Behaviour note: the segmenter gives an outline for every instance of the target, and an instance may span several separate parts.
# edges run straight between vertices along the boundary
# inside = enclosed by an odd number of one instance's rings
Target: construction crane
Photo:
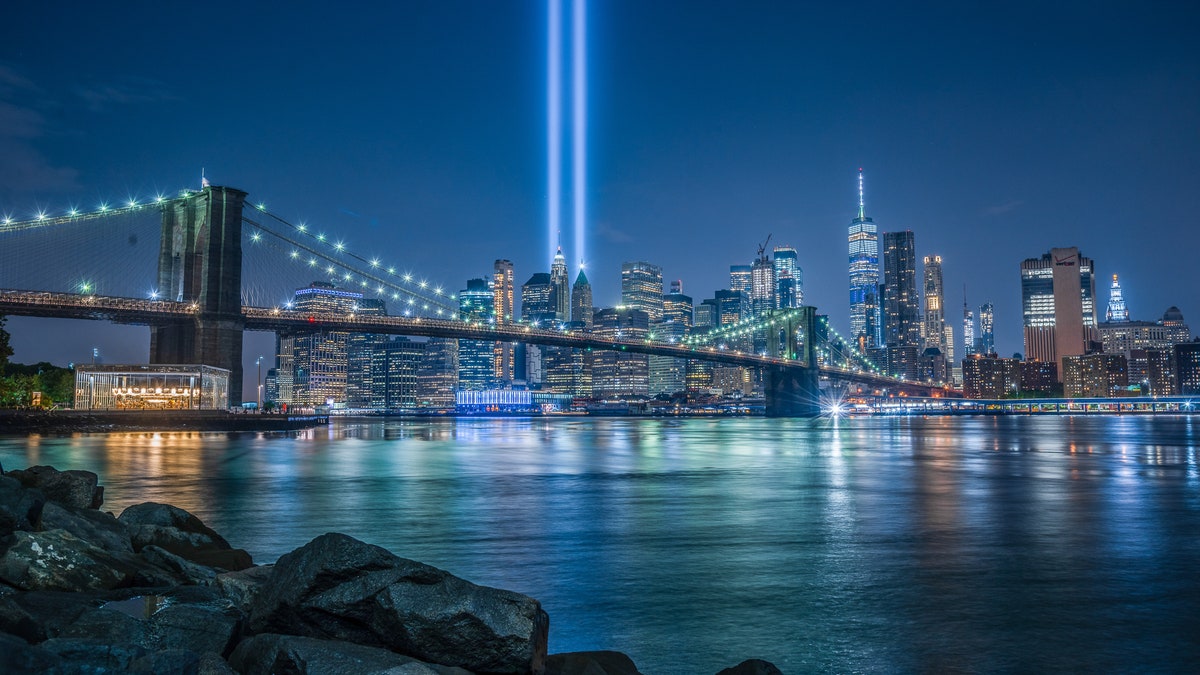
[[[765,252],[768,245],[771,239],[773,233],[769,233],[768,236],[764,242],[758,246],[758,256],[760,260],[766,258]]]

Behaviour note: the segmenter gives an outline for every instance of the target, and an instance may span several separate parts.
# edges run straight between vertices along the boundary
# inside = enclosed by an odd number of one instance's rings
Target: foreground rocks
[[[558,675],[641,675],[633,661],[623,653],[602,651],[547,655],[549,618],[537,600],[517,593],[478,585],[341,534],[324,534],[271,565],[255,566],[246,550],[236,549],[194,515],[168,504],[145,503],[129,507],[118,517],[101,511],[103,492],[94,473],[38,466],[0,476],[0,671],[16,673],[174,673],[185,674],[254,673],[366,673],[456,675],[515,673]],[[776,675],[780,671],[764,661],[747,661],[721,673]]]

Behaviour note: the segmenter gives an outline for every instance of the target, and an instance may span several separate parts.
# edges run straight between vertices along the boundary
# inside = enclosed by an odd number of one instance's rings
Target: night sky
[[[1193,3],[882,4],[592,1],[588,14],[588,269],[598,307],[618,303],[620,262],[642,259],[659,264],[698,301],[727,286],[729,264],[749,264],[760,241],[796,246],[805,273],[805,300],[848,329],[846,226],[855,214],[857,169],[866,169],[866,209],[881,231],[913,229],[919,255],[943,255],[949,308],[959,343],[963,283],[973,309],[986,300],[995,303],[998,352],[1021,351],[1019,262],[1059,246],[1077,246],[1096,262],[1101,313],[1107,302],[1107,276],[1119,273],[1132,319],[1153,320],[1176,304],[1194,327],[1200,324],[1200,233],[1195,216],[1200,210],[1200,5]],[[502,257],[514,260],[518,285],[547,267],[545,2],[437,2],[396,2],[374,11],[297,2],[263,10],[254,3],[12,3],[0,28],[0,211],[24,218],[41,208],[198,188],[202,166],[213,183],[242,188],[287,218],[307,220],[343,237],[348,247],[418,271],[456,292]],[[126,356],[122,344],[146,329],[61,330],[62,322],[9,318],[17,362],[84,360],[97,342],[112,361],[146,359],[145,338]],[[570,174],[565,175],[563,230],[570,258]],[[260,335],[248,345],[247,360],[269,345]]]

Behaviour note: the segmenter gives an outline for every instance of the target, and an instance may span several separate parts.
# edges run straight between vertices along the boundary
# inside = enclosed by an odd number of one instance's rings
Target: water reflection
[[[194,512],[264,562],[326,531],[341,531],[483,583],[527,592],[543,601],[552,617],[552,650],[616,648],[629,652],[646,673],[714,672],[751,655],[771,659],[787,672],[875,670],[1170,670],[1200,660],[1200,583],[1190,571],[1200,556],[1200,484],[1192,418],[1025,417],[803,420],[413,419],[342,423],[294,434],[143,433],[0,439],[0,460],[8,467],[39,463],[97,471],[106,487],[106,508],[117,511],[138,501],[169,501]]]

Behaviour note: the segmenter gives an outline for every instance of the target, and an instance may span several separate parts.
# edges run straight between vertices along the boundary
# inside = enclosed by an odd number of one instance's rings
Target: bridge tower
[[[204,364],[230,370],[229,405],[240,405],[242,390],[242,361],[244,321],[241,306],[241,242],[242,210],[247,193],[229,187],[205,186],[202,190],[170,203],[163,209],[162,232],[158,270],[158,287],[163,299],[195,304],[195,316],[191,319],[151,327],[150,362],[157,364]]]
[[[789,311],[784,319],[767,330],[767,346],[769,355],[789,358],[797,362],[797,366],[764,368],[764,380],[766,415],[772,417],[817,417],[820,413],[819,398],[818,369],[814,341],[816,334],[816,307],[803,306]]]

